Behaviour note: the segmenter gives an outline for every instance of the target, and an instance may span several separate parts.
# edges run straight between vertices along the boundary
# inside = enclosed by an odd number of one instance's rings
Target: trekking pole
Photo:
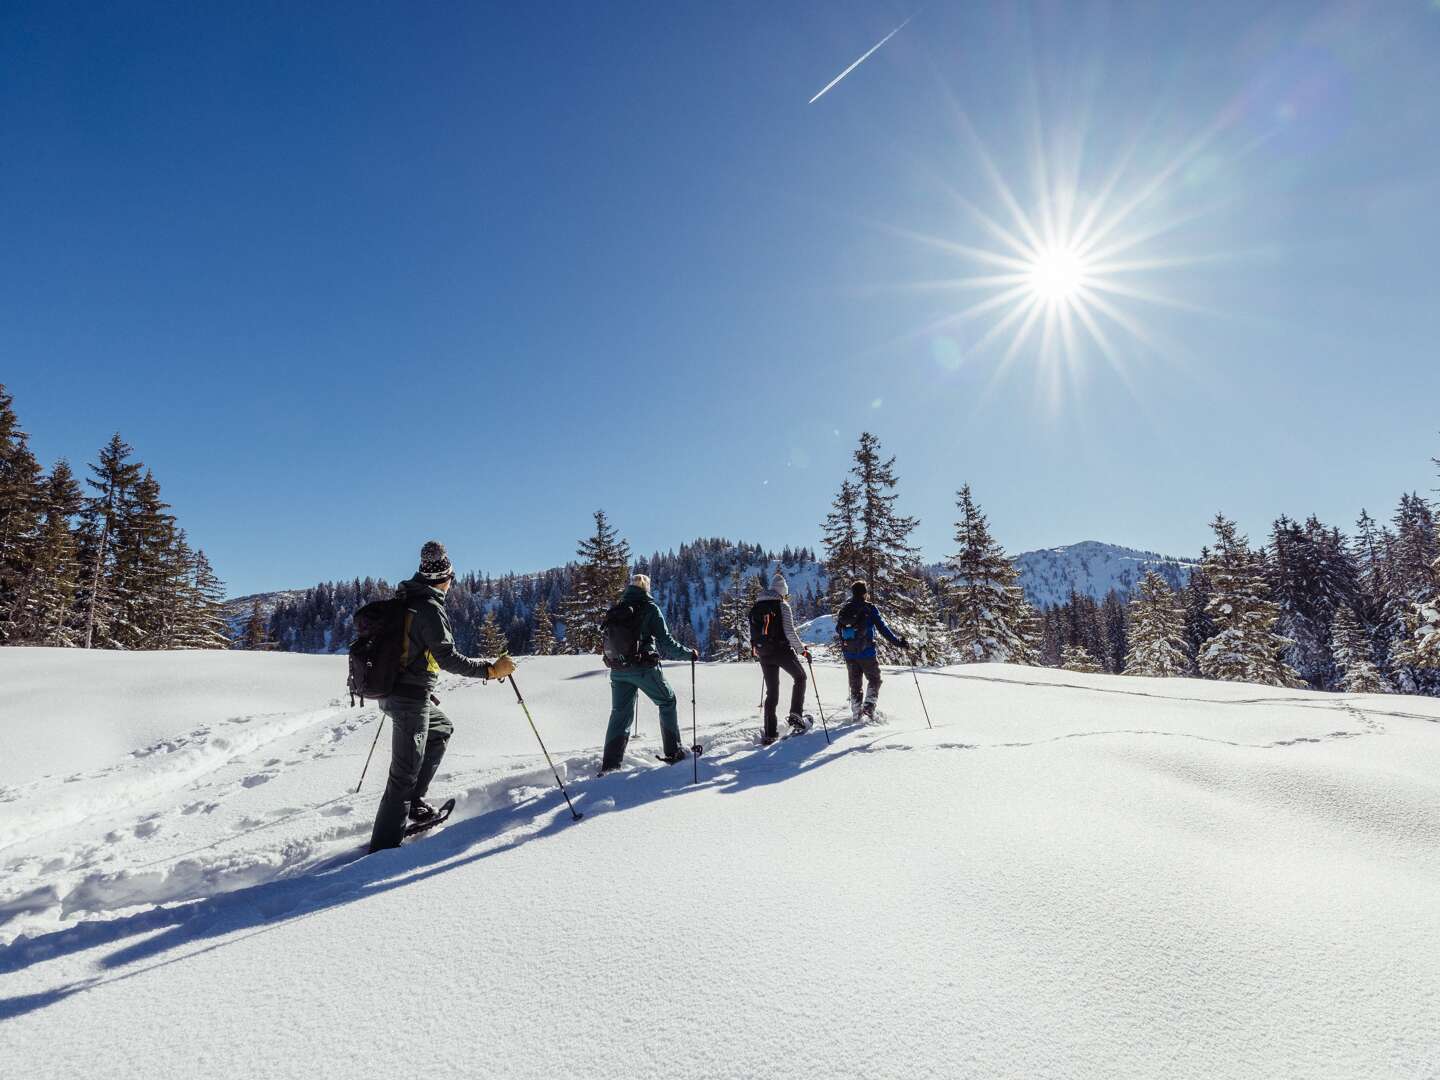
[[[927,722],[927,728],[933,729],[926,704],[918,680],[918,676],[914,662],[916,657],[912,652],[912,674],[920,700]]]
[[[807,656],[807,662],[810,672],[811,684],[814,688],[818,707],[827,744],[829,746],[831,741],[828,731],[828,726],[819,693],[818,684],[813,667],[813,660]]]
[[[580,820],[584,815],[576,811],[565,787],[536,727],[527,705],[512,674],[508,678],[519,702],[535,734],[548,763],[575,821]]]
[[[359,793],[370,762],[376,747],[380,733],[383,727],[385,717],[382,712],[377,729],[376,735],[368,754],[355,790],[355,794]]]
[[[631,737],[638,737],[638,699],[639,695],[637,694],[633,704],[632,728]]]
[[[693,776],[692,783],[698,783],[698,758],[701,752],[701,747],[698,742],[697,727],[696,684],[696,661],[692,658],[691,662],[692,678],[692,754]]]

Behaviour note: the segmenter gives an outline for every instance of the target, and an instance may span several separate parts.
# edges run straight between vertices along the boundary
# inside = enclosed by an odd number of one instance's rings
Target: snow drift
[[[359,859],[387,764],[383,741],[362,794],[351,794],[378,716],[339,703],[342,659],[237,654],[90,654],[0,649],[0,1046],[7,1076],[344,1077],[371,1075],[538,1077],[1432,1077],[1440,1073],[1440,908],[1440,700],[1317,694],[1183,680],[1146,680],[983,665],[919,673],[935,728],[927,729],[909,670],[888,670],[878,725],[842,723],[840,669],[816,666],[831,728],[759,749],[754,665],[699,666],[700,776],[654,763],[655,712],[644,704],[627,771],[594,779],[609,699],[604,674],[588,657],[527,660],[518,673],[528,702],[585,820],[573,825],[509,688],[454,680],[439,691],[458,729],[435,791],[460,800],[448,826],[399,850]],[[689,669],[672,669],[689,735]]]

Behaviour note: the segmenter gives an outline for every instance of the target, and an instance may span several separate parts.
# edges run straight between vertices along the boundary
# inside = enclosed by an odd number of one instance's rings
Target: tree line
[[[177,649],[226,648],[231,645],[222,610],[224,588],[203,551],[192,547],[162,497],[159,483],[117,432],[100,451],[82,486],[64,458],[45,472],[31,451],[5,386],[0,384],[0,644],[122,649]]]
[[[1303,524],[1282,515],[1273,525],[1268,544],[1255,549],[1232,521],[1219,514],[1209,523],[1215,538],[1179,591],[1151,570],[1129,599],[1113,592],[1101,601],[1072,593],[1069,602],[1039,612],[1025,600],[1014,565],[996,541],[967,484],[956,493],[955,551],[936,572],[922,567],[908,539],[919,520],[898,513],[894,457],[884,458],[874,435],[864,432],[823,528],[832,604],[839,604],[849,578],[864,577],[915,647],[914,657],[924,663],[1001,662],[1160,677],[1189,676],[1331,690],[1440,694],[1440,537],[1434,508],[1417,492],[1403,495],[1390,524],[1381,526],[1363,511],[1351,536],[1310,516]],[[892,660],[904,659],[893,646],[881,645]]]

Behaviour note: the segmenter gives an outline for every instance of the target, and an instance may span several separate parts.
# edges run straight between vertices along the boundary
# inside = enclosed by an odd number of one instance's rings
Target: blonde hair
[[[637,573],[632,577],[631,584],[641,588],[649,595],[651,588],[651,582],[648,575],[641,573]]]

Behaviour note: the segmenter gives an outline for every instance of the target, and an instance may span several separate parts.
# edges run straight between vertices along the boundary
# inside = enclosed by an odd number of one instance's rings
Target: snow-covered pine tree
[[[918,552],[908,541],[919,520],[896,512],[898,482],[894,469],[895,458],[882,458],[878,437],[864,431],[854,452],[850,488],[843,487],[832,514],[825,522],[825,539],[832,576],[837,573],[862,577],[869,583],[871,599],[885,608],[887,621],[900,636],[912,640],[924,636],[933,655],[948,652],[946,627],[937,617],[929,584],[917,570]],[[882,640],[877,642],[880,657],[893,663],[906,659],[899,649]],[[853,542],[846,521],[848,503],[853,503]],[[846,544],[854,542],[853,554],[844,558]],[[832,596],[848,597],[848,589],[842,593],[832,587]],[[840,587],[850,582],[840,577]]]
[[[1129,650],[1126,606],[1115,589],[1110,589],[1100,607],[1104,650],[1101,658],[1106,672],[1118,674],[1124,670],[1126,657]]]
[[[1219,513],[1210,525],[1216,534],[1216,545],[1203,567],[1213,592],[1206,611],[1218,631],[1203,645],[1198,658],[1199,671],[1207,678],[1294,687],[1302,685],[1296,674],[1280,656],[1291,643],[1273,630],[1279,617],[1278,606],[1269,599],[1269,587],[1265,580],[1263,554],[1250,550],[1247,538],[1238,533],[1235,523]]]
[[[1103,669],[1101,665],[1083,645],[1073,644],[1065,647],[1062,656],[1062,668],[1069,671],[1085,673],[1102,673]]]
[[[834,611],[850,597],[850,583],[863,574],[859,553],[859,487],[847,477],[842,483],[840,490],[822,526],[822,544],[826,553],[824,566],[828,582],[828,605]]]
[[[911,579],[916,583],[910,595],[914,605],[909,628],[906,632],[911,649],[909,659],[921,665],[936,666],[951,662],[954,657],[954,639],[944,619],[940,598],[936,595],[937,589],[919,566],[913,566],[909,572]]]
[[[173,518],[167,513],[168,507],[160,498],[159,486],[148,469],[135,484],[114,533],[114,557],[109,592],[113,600],[112,618],[106,644],[116,649],[168,648],[174,612],[172,590],[177,556]]]
[[[1331,649],[1335,666],[1339,677],[1339,688],[1348,693],[1384,693],[1389,689],[1373,661],[1370,642],[1352,609],[1346,606],[1334,612],[1331,624]]]
[[[548,602],[543,596],[535,606],[532,616],[531,651],[534,655],[547,656],[554,654],[556,641]]]
[[[189,649],[228,649],[232,644],[224,611],[224,585],[215,572],[205,552],[197,548],[188,560],[188,572],[185,591],[188,600],[182,635],[178,647]]]
[[[482,657],[493,658],[508,652],[508,643],[505,634],[498,623],[495,608],[487,610],[479,626],[477,637],[477,648]]]
[[[1199,563],[1193,567],[1187,584],[1177,592],[1184,615],[1186,650],[1192,657],[1197,657],[1202,647],[1217,631],[1208,611],[1213,590],[1204,568],[1210,557],[1210,548],[1201,546]]]
[[[1291,641],[1283,658],[1306,681],[1319,689],[1334,684],[1335,674],[1330,648],[1330,624],[1338,607],[1353,605],[1357,590],[1358,569],[1339,530],[1327,528],[1312,515],[1303,526],[1283,516],[1274,523],[1266,569],[1272,598],[1280,612],[1276,631]]]
[[[41,499],[42,521],[29,566],[9,615],[9,626],[0,633],[0,640],[42,646],[73,646],[78,641],[73,622],[73,604],[78,581],[77,548],[70,523],[81,507],[81,493],[67,462],[61,459],[43,483]]]
[[[751,603],[746,596],[746,584],[738,559],[732,567],[728,587],[720,594],[714,621],[715,650],[711,655],[711,659],[739,662],[750,660],[748,611]]]
[[[129,459],[134,450],[116,433],[100,453],[99,462],[89,466],[93,476],[85,481],[95,493],[87,501],[83,511],[84,522],[81,533],[82,592],[78,600],[83,615],[81,645],[88,649],[108,642],[116,603],[111,589],[114,558],[112,546],[117,525],[127,514],[132,490],[140,478],[142,465]]]
[[[584,653],[598,653],[601,648],[602,635],[600,625],[608,609],[618,602],[630,575],[630,548],[609,523],[604,510],[594,512],[595,532],[581,540],[577,549],[579,560],[573,573],[571,593],[563,608],[566,641],[569,651]]]
[[[18,419],[13,409],[13,398],[0,383],[0,643],[4,643],[17,614],[14,610],[21,588],[28,577],[40,531],[43,489],[40,466],[29,449],[27,434],[19,428]]]
[[[1177,595],[1160,575],[1152,570],[1146,573],[1130,602],[1128,646],[1124,669],[1124,674],[1147,677],[1182,677],[1190,673],[1193,662],[1187,650],[1183,608]]]
[[[987,520],[974,500],[968,483],[955,496],[958,513],[954,534],[958,549],[948,560],[951,576],[948,592],[956,651],[962,663],[1035,663],[1038,643],[1026,640],[1028,607],[1019,584],[1019,571],[990,533]]]
[[[250,613],[241,640],[241,647],[250,650],[257,650],[266,647],[268,632],[267,623],[262,611],[259,599],[253,601]]]

